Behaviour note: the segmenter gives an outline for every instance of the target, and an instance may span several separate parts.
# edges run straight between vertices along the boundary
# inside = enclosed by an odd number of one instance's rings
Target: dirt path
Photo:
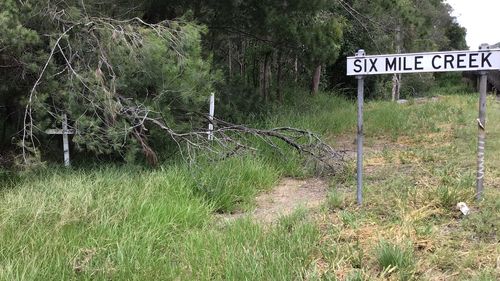
[[[328,182],[322,179],[316,178],[307,179],[303,180],[291,178],[283,178],[276,187],[269,191],[261,194],[256,197],[256,207],[252,212],[229,214],[224,214],[219,217],[221,221],[230,221],[247,216],[258,222],[265,223],[272,223],[282,216],[289,215],[298,208],[312,209],[320,206],[326,200],[328,189]],[[385,139],[374,139],[370,145],[365,145],[365,157],[367,158],[364,169],[367,175],[375,173],[380,167],[378,160],[380,157],[369,160],[371,156],[379,154],[387,147],[394,149],[404,149],[406,146],[402,137],[399,143],[395,143]],[[346,151],[347,158],[354,160],[356,156],[356,150],[355,136],[350,135],[336,138],[336,146],[340,149]]]
[[[315,178],[303,180],[288,178],[283,178],[276,187],[269,191],[261,194],[256,197],[256,208],[252,212],[231,214],[221,216],[222,220],[227,221],[231,221],[240,217],[249,216],[256,221],[263,223],[270,223],[282,216],[288,215],[298,208],[303,208],[310,209],[320,206],[324,201],[327,195],[328,183],[321,179]]]

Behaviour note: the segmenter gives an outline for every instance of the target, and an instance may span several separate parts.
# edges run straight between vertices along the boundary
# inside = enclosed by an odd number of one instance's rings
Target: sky
[[[467,30],[467,44],[471,50],[477,50],[480,44],[483,43],[495,44],[500,42],[500,33],[498,27],[500,23],[498,16],[500,9],[500,0],[446,0],[446,2],[452,6],[455,11],[451,14],[456,17],[461,26],[465,27]]]

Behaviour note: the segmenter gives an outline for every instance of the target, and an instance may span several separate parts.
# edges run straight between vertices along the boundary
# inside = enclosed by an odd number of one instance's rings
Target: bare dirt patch
[[[253,211],[230,214],[224,214],[219,216],[220,221],[231,221],[243,217],[248,216],[258,222],[265,223],[271,223],[277,220],[279,217],[288,215],[298,208],[312,209],[319,206],[325,201],[328,191],[328,182],[319,178],[313,178],[304,180],[291,178],[283,178],[278,185],[268,192],[262,193],[255,198],[256,202],[256,207]],[[365,144],[364,149],[365,158],[364,165],[364,171],[367,176],[374,176],[388,169],[402,171],[402,172],[412,167],[411,165],[401,163],[401,159],[404,155],[406,161],[417,162],[412,154],[403,155],[407,148],[415,145],[409,137],[403,136],[396,140],[392,140],[385,138],[372,138]],[[356,157],[356,145],[355,136],[351,135],[344,135],[335,137],[336,146],[341,150],[346,152],[347,161],[355,161]],[[390,159],[384,158],[383,152],[389,148]],[[446,133],[448,128],[443,128]]]
[[[324,201],[326,197],[328,188],[328,184],[325,180],[317,178],[307,179],[304,180],[291,178],[283,178],[276,187],[269,191],[261,194],[256,197],[256,207],[252,212],[231,214],[222,216],[222,220],[229,221],[245,216],[248,216],[258,222],[265,223],[271,223],[279,218],[290,214],[298,208],[312,209],[321,205]]]

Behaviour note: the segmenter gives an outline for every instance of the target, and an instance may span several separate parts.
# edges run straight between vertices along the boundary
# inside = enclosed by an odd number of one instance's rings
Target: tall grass
[[[287,280],[304,273],[308,265],[318,232],[313,225],[299,221],[291,228],[284,229],[280,224],[269,230],[248,220],[243,220],[233,225],[215,227],[216,223],[212,214],[216,211],[232,211],[250,204],[256,193],[273,185],[277,179],[279,171],[257,159],[242,157],[196,168],[181,165],[150,171],[120,167],[113,167],[97,170],[68,171],[60,169],[50,169],[26,175],[15,188],[2,192],[0,198],[0,280],[64,280],[71,279],[94,280],[172,280],[180,277],[185,280],[234,279],[244,280],[256,276],[266,279]]]
[[[493,121],[500,118],[500,105],[490,99],[488,112],[487,173],[485,200],[480,203],[474,201],[476,125],[476,96],[442,96],[436,101],[400,105],[372,100],[366,104],[365,123],[367,138],[365,203],[361,209],[354,204],[354,166],[350,163],[350,170],[335,177],[324,208],[310,216],[303,210],[269,225],[263,225],[246,217],[224,224],[213,214],[252,210],[256,193],[270,189],[283,175],[306,177],[312,173],[298,154],[283,145],[282,154],[256,142],[258,153],[219,161],[200,161],[195,167],[182,163],[171,163],[155,170],[129,166],[82,169],[49,168],[24,174],[0,172],[0,280],[304,280],[383,280],[387,278],[413,279],[494,280],[500,276],[497,270],[499,216],[500,210],[498,187],[500,159],[500,124]],[[354,101],[331,95],[321,95],[286,105],[269,119],[257,122],[260,127],[289,126],[302,127],[320,133],[335,146],[337,138],[353,138],[355,133],[356,109]],[[455,201],[467,201],[473,212],[464,219],[454,208]]]
[[[304,278],[312,261],[319,233],[316,226],[306,222],[295,220],[291,222],[281,223],[267,231],[263,227],[248,220],[244,219],[226,227],[225,231],[215,230],[194,232],[189,234],[177,252],[180,263],[188,264],[192,267],[187,271],[181,272],[179,276],[183,280],[291,280]]]
[[[211,202],[217,212],[232,212],[238,209],[247,209],[252,206],[253,199],[258,192],[268,189],[278,182],[277,181],[281,172],[275,167],[258,158],[246,157],[242,158],[232,158],[218,163],[206,164],[201,169],[195,170],[189,169],[192,176],[192,184],[195,190],[205,198]]]
[[[279,109],[279,113],[270,116],[263,125],[268,126],[294,126],[300,128],[305,128],[322,135],[329,134],[338,134],[347,132],[352,130],[356,123],[356,110],[355,103],[337,95],[329,94],[325,94],[312,97],[299,97],[294,103],[285,105]]]
[[[82,172],[65,172],[49,169],[46,174],[27,179],[13,190],[3,196],[0,211],[0,279],[7,280],[61,280],[87,272],[87,268],[94,268],[94,274],[114,274],[118,272],[126,274],[142,263],[146,268],[149,262],[153,262],[154,252],[167,246],[172,242],[173,234],[180,231],[205,226],[210,220],[211,206],[200,198],[192,197],[192,191],[186,186],[185,175],[175,168],[163,174],[159,172],[148,173],[111,168],[100,171]]]
[[[418,133],[439,131],[437,124],[444,124],[465,125],[473,116],[474,112],[465,109],[476,103],[476,97],[472,94],[457,96],[442,96],[435,100],[418,103],[414,100],[410,100],[408,104],[398,104],[387,101],[368,101],[365,106],[364,122],[365,134],[369,137],[388,137],[396,138],[400,136],[412,136]],[[301,99],[290,105],[284,105],[279,114],[275,114],[266,120],[264,126],[292,126],[309,129],[326,137],[330,136],[334,139],[341,134],[354,133],[356,128],[357,108],[354,100],[349,100],[343,97],[331,94],[325,94]]]

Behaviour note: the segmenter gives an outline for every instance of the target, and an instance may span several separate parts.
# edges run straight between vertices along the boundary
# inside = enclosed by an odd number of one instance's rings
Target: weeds
[[[500,198],[496,197],[485,202],[484,202],[480,209],[474,212],[462,223],[465,229],[471,231],[473,238],[488,242],[492,242],[494,243],[499,241],[500,225]],[[487,194],[490,196],[495,196],[492,194]],[[499,263],[500,261],[500,255],[499,257]]]
[[[383,271],[392,270],[390,269],[394,268],[399,271],[404,271],[413,268],[415,265],[415,263],[412,249],[408,246],[404,247],[401,247],[384,240],[379,243],[379,244],[376,250],[376,255],[378,264]]]
[[[423,103],[413,101],[403,106],[385,102],[369,102],[366,108],[365,203],[361,208],[355,205],[355,174],[354,161],[343,171],[331,179],[330,190],[324,208],[311,214],[302,209],[267,226],[245,217],[230,223],[220,223],[214,213],[252,210],[255,194],[272,187],[282,175],[304,177],[312,176],[312,167],[305,166],[300,156],[284,150],[286,157],[261,146],[259,153],[227,159],[221,162],[207,161],[194,166],[172,163],[154,171],[131,166],[79,169],[50,168],[18,175],[2,171],[0,179],[0,280],[339,280],[498,280],[500,248],[498,241],[500,205],[498,186],[500,179],[500,123],[491,120],[500,120],[500,105],[490,98],[488,112],[487,171],[484,200],[478,204],[474,199],[476,140],[476,96],[441,96]],[[307,128],[326,135],[331,142],[352,151],[355,125],[355,107],[353,102],[334,96],[320,95],[286,105],[282,112],[265,121],[260,121],[262,126],[290,125]],[[458,201],[465,201],[473,212],[465,218],[454,207]]]
[[[364,278],[363,273],[358,270],[352,273],[347,277],[346,281],[363,281],[368,280]]]
[[[328,193],[327,198],[327,207],[331,210],[333,210],[341,208],[343,205],[344,199],[342,194],[335,190],[332,190]]]
[[[406,246],[402,247],[383,240],[379,244],[376,250],[376,255],[378,264],[381,269],[381,277],[384,278],[393,274],[394,273],[398,274],[400,280],[411,280],[413,277],[413,273],[415,266],[415,261],[413,251],[410,246]]]
[[[238,209],[246,209],[250,208],[257,193],[271,187],[277,182],[279,175],[277,169],[262,161],[248,157],[241,158],[233,158],[220,162],[215,165],[205,166],[194,173],[192,179],[195,190],[210,201],[218,212],[232,212]]]

